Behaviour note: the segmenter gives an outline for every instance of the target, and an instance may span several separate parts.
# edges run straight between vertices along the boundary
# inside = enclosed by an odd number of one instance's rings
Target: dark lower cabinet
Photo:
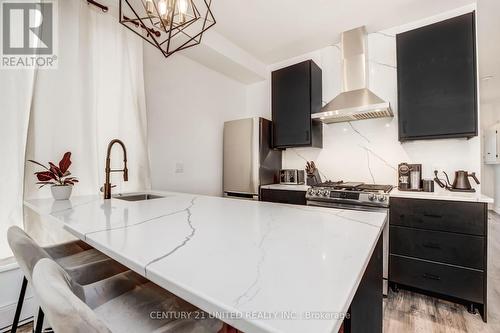
[[[468,306],[470,310],[478,309],[486,323],[487,316],[487,204],[481,203],[399,198],[391,198],[390,212],[389,279],[390,285],[394,287],[407,287],[436,296],[463,303]]]
[[[480,270],[484,269],[484,263],[483,261],[484,237],[479,236],[428,230],[424,230],[395,226],[390,226],[390,234],[391,232],[390,245],[393,253],[398,253],[399,255],[444,263],[452,265],[457,265]]]
[[[306,205],[306,192],[304,191],[287,190],[267,189],[262,188],[260,195],[260,201],[261,201],[290,204],[302,205]]]
[[[383,289],[382,291],[383,260],[382,235],[380,238],[370,260],[350,307],[349,312],[349,318],[344,321],[344,333],[363,333],[367,332],[374,333],[382,333],[383,329]]]
[[[453,297],[476,303],[483,303],[484,276],[482,271],[465,268],[412,258],[390,254],[391,276],[391,281],[397,283]]]

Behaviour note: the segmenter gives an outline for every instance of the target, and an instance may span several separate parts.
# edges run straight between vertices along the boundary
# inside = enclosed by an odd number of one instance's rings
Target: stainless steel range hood
[[[387,103],[368,89],[368,67],[367,44],[366,30],[364,26],[341,33],[342,48],[343,84],[344,91],[323,107],[320,112],[311,114],[313,119],[319,119],[325,123],[333,123],[387,117],[394,117],[388,101]]]

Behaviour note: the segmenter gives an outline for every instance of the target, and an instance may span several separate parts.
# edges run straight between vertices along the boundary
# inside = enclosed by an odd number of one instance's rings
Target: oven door
[[[348,204],[336,202],[307,201],[307,206],[327,207],[329,208],[344,209],[361,211],[380,212],[387,212],[387,221],[383,231],[383,295],[387,298],[388,290],[388,271],[389,249],[389,208],[385,207],[380,207],[368,206],[356,204]]]

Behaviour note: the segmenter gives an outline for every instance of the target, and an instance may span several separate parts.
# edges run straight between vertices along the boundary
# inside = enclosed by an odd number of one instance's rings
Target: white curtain
[[[12,255],[6,239],[6,233],[8,228],[13,225],[22,225],[22,212],[25,151],[28,126],[35,72],[34,70],[0,70],[0,113],[1,117],[0,124],[0,246],[0,260]]]
[[[20,154],[25,151],[23,140],[15,147],[8,147],[16,157],[18,178],[9,190],[1,186],[1,196],[9,196],[9,203],[2,202],[2,247],[4,249],[6,225],[21,224],[23,160],[33,159],[46,164],[49,160],[58,163],[64,152],[71,151],[73,163],[69,171],[81,181],[74,187],[73,195],[97,194],[104,181],[104,166],[107,145],[111,139],[118,138],[124,142],[128,151],[129,181],[124,183],[120,174],[112,174],[112,183],[117,185],[115,192],[150,189],[150,176],[147,143],[147,126],[143,75],[142,40],[118,23],[116,8],[111,8],[107,14],[80,0],[58,1],[59,31],[58,69],[37,70],[33,92],[26,90],[27,83],[19,81],[13,91],[24,90],[32,103],[25,157]],[[50,187],[38,189],[33,172],[39,169],[28,162],[25,171],[25,198],[50,197]],[[121,151],[116,146],[112,156],[112,168],[121,168],[123,161]],[[3,206],[14,207],[11,222],[3,221],[3,208]],[[13,175],[9,165],[3,174]],[[10,197],[15,189],[19,194],[15,199]],[[8,128],[16,133],[14,128]]]

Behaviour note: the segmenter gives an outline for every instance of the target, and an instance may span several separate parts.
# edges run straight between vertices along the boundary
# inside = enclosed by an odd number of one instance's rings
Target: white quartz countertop
[[[275,184],[271,184],[269,185],[264,185],[260,187],[263,189],[270,189],[279,190],[298,191],[303,191],[305,192],[311,187],[307,185],[295,185]]]
[[[26,200],[25,205],[46,218],[60,224],[72,234],[154,282],[208,312],[221,316],[224,321],[244,332],[304,332],[327,333],[337,332],[352,300],[387,219],[387,214],[380,212],[365,212],[280,204],[176,193],[153,192],[166,197],[147,201],[131,202],[116,199],[104,200],[96,196],[75,197],[68,201],[54,201],[50,199]],[[315,315],[323,318],[310,319]]]
[[[390,192],[390,197],[408,198],[437,200],[454,201],[472,202],[487,203],[492,203],[495,201],[493,199],[487,196],[480,193],[453,192],[439,188],[435,189],[435,192],[423,192],[405,191],[401,191],[395,188]]]

